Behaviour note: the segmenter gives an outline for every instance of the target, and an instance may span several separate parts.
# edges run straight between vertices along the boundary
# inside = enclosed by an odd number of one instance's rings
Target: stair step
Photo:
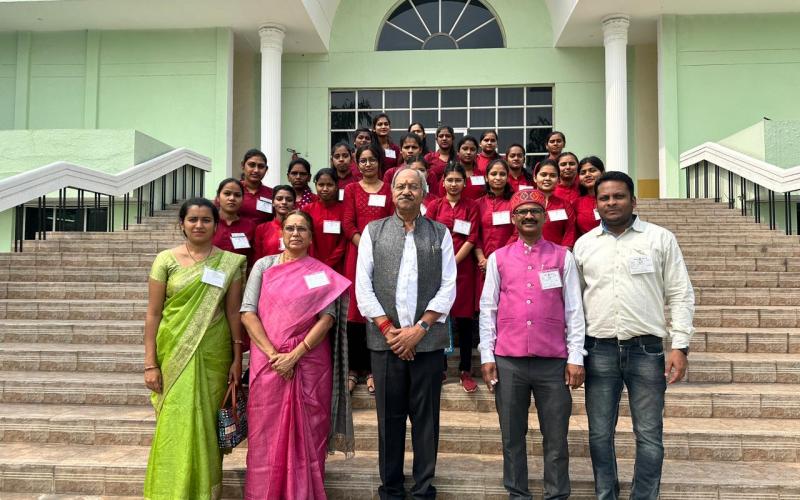
[[[712,305],[695,306],[694,325],[698,327],[765,328],[800,328],[798,321],[798,308],[794,306],[734,306]]]
[[[0,318],[37,320],[42,319],[111,320],[144,320],[147,304],[147,300],[77,300],[57,299],[45,300],[3,299],[0,303]]]
[[[86,282],[110,282],[127,284],[134,283],[146,283],[151,266],[108,268],[101,268],[66,266],[56,267],[51,268],[46,266],[18,266],[6,267],[0,264],[0,281],[13,281],[25,283],[30,282],[63,282],[67,283]]]
[[[34,323],[29,320],[19,319],[0,319],[0,343],[50,343],[73,344],[121,344],[138,345],[138,349],[142,350],[144,319],[128,320],[100,321],[96,320],[38,320]]]
[[[27,371],[58,371],[98,372],[141,373],[144,365],[144,356],[143,347],[139,345],[57,344],[25,344],[3,343],[0,347],[0,370]]]
[[[695,288],[696,304],[701,305],[722,305],[763,306],[800,306],[800,289],[782,288],[729,288],[718,287],[714,288]]]
[[[785,353],[800,354],[800,329],[794,328],[729,328],[697,327],[695,331],[690,346],[693,352],[770,353]]]
[[[139,446],[38,445],[35,449],[23,443],[12,443],[0,450],[0,470],[4,475],[2,491],[103,495],[141,495],[149,447]],[[667,459],[664,464],[660,496],[662,500],[687,500],[717,498],[777,498],[781,495],[795,495],[800,489],[800,465],[793,463],[735,462],[691,462]],[[469,455],[438,453],[435,483],[439,499],[456,499],[500,498],[507,495],[502,484],[502,457],[497,455]],[[376,496],[379,482],[376,452],[359,451],[354,458],[347,460],[340,454],[329,456],[326,465],[326,491],[331,499],[370,499]],[[246,450],[238,448],[223,461],[223,497],[241,498],[244,481]],[[593,480],[589,458],[573,457],[570,461],[572,499],[594,499]],[[542,497],[541,458],[529,457],[530,486],[534,497]],[[633,466],[633,460],[618,459],[622,495],[628,496]],[[405,470],[410,473],[412,454],[406,453]]]
[[[52,282],[0,282],[0,299],[61,299],[76,300],[113,299],[119,300],[126,299],[147,300],[147,283],[126,284],[94,282],[80,283]]]
[[[131,253],[120,253],[111,255],[74,252],[70,253],[42,252],[0,254],[0,266],[8,268],[12,270],[17,267],[23,267],[38,266],[43,268],[66,267],[107,268],[123,268],[150,267],[157,254],[153,251],[148,253],[137,252]]]
[[[736,271],[698,271],[689,274],[694,288],[745,288],[800,288],[800,272],[790,272]]]

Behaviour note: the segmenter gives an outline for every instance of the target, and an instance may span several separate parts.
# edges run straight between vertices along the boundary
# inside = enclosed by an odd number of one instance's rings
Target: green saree
[[[171,250],[159,253],[154,262],[150,277],[166,284],[166,298],[156,338],[157,356],[162,373],[163,394],[151,393],[151,400],[156,412],[156,427],[151,447],[144,487],[144,497],[153,500],[196,499],[218,499],[222,492],[222,454],[217,444],[216,415],[227,388],[227,378],[233,354],[229,327],[224,310],[224,298],[230,284],[244,277],[245,257],[223,251],[189,267],[180,267]],[[226,273],[222,288],[201,282],[205,267]]]

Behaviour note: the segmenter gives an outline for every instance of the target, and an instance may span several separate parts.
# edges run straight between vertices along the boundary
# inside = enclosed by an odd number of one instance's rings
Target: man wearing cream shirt
[[[681,380],[686,373],[688,348],[693,331],[694,293],[682,255],[674,235],[666,229],[643,221],[632,213],[636,205],[632,179],[624,173],[612,171],[604,174],[596,183],[597,210],[603,223],[576,241],[574,255],[581,277],[586,325],[586,408],[589,425],[589,440],[597,499],[616,500],[619,496],[614,437],[622,388],[627,388],[636,443],[635,466],[630,498],[640,500],[658,498],[664,452],[663,443],[663,411],[666,386]],[[671,352],[665,356],[663,340],[671,338]],[[664,309],[666,304],[670,310],[671,324],[667,325]]]

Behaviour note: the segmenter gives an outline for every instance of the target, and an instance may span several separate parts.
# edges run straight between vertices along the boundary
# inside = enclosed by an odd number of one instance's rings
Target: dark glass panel
[[[552,105],[552,88],[548,87],[529,87],[527,90],[527,105]]]
[[[355,92],[351,91],[346,91],[344,92],[331,92],[331,109],[355,109]]]
[[[439,13],[438,0],[414,0],[414,4],[417,8],[428,29],[432,34],[438,32],[439,28]]]
[[[476,129],[493,129],[495,126],[495,109],[470,109],[470,128]]]
[[[546,136],[553,130],[550,128],[542,128],[538,129],[527,129],[526,136],[526,153],[546,153],[545,142]]]
[[[498,126],[502,127],[509,126],[520,126],[524,125],[524,108],[498,108]]]
[[[461,13],[465,4],[464,0],[442,0],[442,31],[448,34]]]
[[[502,34],[496,21],[495,20],[466,37],[460,40],[456,37],[460,49],[500,48],[504,47]]]
[[[525,165],[532,171],[536,164],[542,160],[548,155],[545,154],[538,154],[534,155],[526,155]]]
[[[438,126],[438,112],[435,110],[412,110],[412,117],[411,122],[421,122],[423,125],[426,131],[433,130]]]
[[[423,46],[423,49],[428,50],[450,50],[459,49],[454,39],[447,35],[435,35],[427,40]]]
[[[467,126],[467,109],[441,109],[441,123],[444,125],[448,125],[454,128],[463,128]]]
[[[387,111],[386,113],[389,117],[392,129],[406,129],[410,123],[408,110],[398,110],[396,111]]]
[[[405,130],[393,130],[391,131],[390,132],[390,136],[394,144],[400,145],[400,138],[408,132]],[[400,161],[400,159],[398,156],[397,160]]]
[[[524,105],[524,89],[520,86],[515,88],[501,88],[498,90],[499,94],[499,106],[503,106]]]
[[[498,132],[498,150],[504,153],[510,144],[517,143],[524,145],[525,144],[524,140],[525,136],[523,128],[516,128],[512,129],[500,129]]]
[[[419,18],[412,8],[410,2],[404,2],[393,12],[388,21],[409,32],[423,40],[425,40],[428,35]],[[390,26],[386,26],[399,33],[401,33]]]
[[[103,232],[107,231],[107,227],[108,217],[107,208],[94,209],[90,207],[87,211],[86,230],[88,231]]]
[[[330,145],[331,147],[339,142],[345,142],[352,145],[352,134],[347,132],[331,132],[330,139],[331,137],[331,141]]]
[[[441,97],[442,107],[467,107],[467,89],[443,89],[441,92]]]
[[[526,122],[526,126],[547,126],[552,125],[552,107],[542,108],[532,108],[528,107],[526,113],[527,113]]]
[[[458,39],[487,21],[493,18],[493,16],[485,6],[477,2],[470,2],[465,12],[451,33],[454,38]],[[470,37],[468,37],[463,40],[467,40]]]
[[[373,117],[380,113],[377,111],[372,111],[368,112],[362,111],[358,111],[358,119],[357,128],[365,127],[371,129],[372,127],[372,121]]]
[[[412,93],[412,106],[415,108],[438,108],[438,96],[436,90],[414,90]]]
[[[409,108],[409,90],[387,90],[384,94],[385,105],[385,109],[404,108]]]
[[[353,130],[356,128],[355,124],[355,120],[356,116],[355,112],[331,112],[331,129],[338,129]]]
[[[422,43],[418,40],[413,38],[389,25],[385,25],[381,31],[378,43],[378,51],[412,50],[417,50],[421,49]]]
[[[382,95],[382,91],[378,90],[363,90],[358,92],[358,105],[359,109],[383,109]]]
[[[491,106],[495,106],[495,88],[479,88],[470,90],[470,107]]]

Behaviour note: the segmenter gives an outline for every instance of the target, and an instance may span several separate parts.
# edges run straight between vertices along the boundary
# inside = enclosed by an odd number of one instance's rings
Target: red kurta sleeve
[[[348,241],[352,241],[353,237],[360,232],[357,226],[357,211],[356,207],[357,201],[356,197],[362,189],[358,183],[346,185],[343,203],[343,217],[342,224],[345,237]]]

